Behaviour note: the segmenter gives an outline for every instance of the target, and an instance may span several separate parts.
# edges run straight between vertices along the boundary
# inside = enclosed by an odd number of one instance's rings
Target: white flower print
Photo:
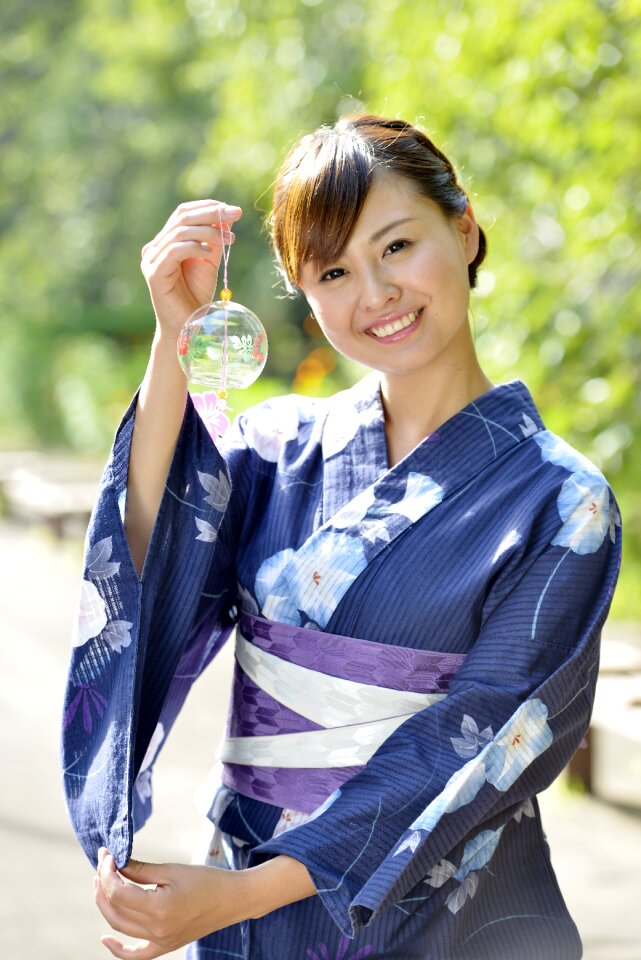
[[[450,738],[453,746],[457,754],[465,759],[469,759],[477,754],[481,744],[490,741],[493,735],[491,725],[479,732],[478,726],[475,720],[468,715],[464,715],[461,727],[462,738]]]
[[[479,870],[489,862],[495,851],[505,826],[501,826],[496,830],[487,829],[480,832],[466,844],[459,868],[454,876],[462,882],[469,873]]]
[[[394,857],[409,847],[414,851],[422,838],[418,831],[431,832],[435,826],[445,813],[452,812],[472,801],[476,796],[486,780],[484,763],[479,758],[469,761],[453,774],[441,793],[435,797],[409,827],[407,833],[413,832],[409,837],[405,837],[394,852]],[[409,841],[416,837],[413,847]]]
[[[485,763],[487,781],[503,792],[510,788],[529,765],[550,746],[553,740],[553,734],[547,722],[548,708],[540,699],[533,698],[524,702],[501,730],[498,736],[488,748]]]
[[[259,605],[263,607],[275,584],[282,571],[294,555],[295,551],[291,547],[269,557],[262,563],[257,573],[254,587],[255,595]]]
[[[449,894],[445,902],[450,911],[455,914],[462,908],[468,898],[471,898],[476,892],[478,885],[478,877],[476,873],[470,873],[461,884],[461,885]]]
[[[111,562],[112,544],[112,537],[108,536],[95,543],[88,552],[86,561],[87,575],[93,580],[107,579],[117,574],[120,568],[120,562]]]
[[[162,723],[158,723],[155,729],[144,757],[141,766],[135,785],[139,797],[142,802],[151,797],[152,793],[151,786],[151,772],[150,768],[154,761],[165,737],[165,731]]]
[[[218,533],[217,530],[213,525],[199,517],[194,517],[195,523],[199,532],[195,539],[205,542],[216,542]]]
[[[363,415],[356,410],[351,404],[346,403],[340,406],[340,415],[334,409],[328,417],[323,433],[323,453],[326,460],[343,450],[354,438],[358,430],[363,424]]]
[[[365,567],[366,563],[362,540],[330,530],[318,537],[313,554],[307,556],[298,564],[290,563],[286,579],[286,588],[282,589],[282,583],[276,584],[279,592],[288,596],[288,609],[285,622],[296,623],[300,620],[299,610],[323,629],[331,617],[338,603],[350,585]],[[264,616],[273,619],[277,619],[272,610],[271,599],[264,607]],[[283,615],[282,605],[279,605],[279,617]]]
[[[522,432],[524,437],[527,438],[531,436],[537,432],[538,428],[536,424],[528,414],[523,413],[523,423],[519,426]]]
[[[502,826],[496,830],[483,830],[470,840],[466,845],[458,868],[448,860],[443,859],[431,870],[423,882],[438,889],[452,879],[458,881],[459,886],[455,887],[446,898],[445,903],[449,910],[455,914],[464,906],[465,902],[475,894],[479,883],[478,872],[489,863],[499,843],[504,827]]]
[[[513,818],[517,823],[521,822],[523,816],[530,818],[535,818],[535,811],[532,799],[528,798],[518,807],[514,814]]]
[[[457,869],[455,865],[446,859],[442,859],[438,864],[433,867],[423,881],[424,882],[435,888],[439,888],[455,875]]]
[[[345,529],[356,525],[362,522],[371,508],[374,504],[376,500],[376,495],[373,486],[369,486],[353,499],[332,518],[332,527],[339,529]]]
[[[248,445],[263,459],[270,462],[277,462],[284,444],[289,441],[297,438],[299,430],[299,422],[298,411],[295,405],[290,401],[286,403],[267,403],[260,408],[254,411],[248,419],[245,428],[245,438]]]
[[[502,792],[508,790],[531,763],[550,746],[553,740],[553,734],[547,722],[548,712],[547,706],[540,699],[532,698],[522,704],[494,738],[484,746],[478,756],[470,760],[454,773],[440,794],[434,798],[410,826],[394,853],[394,857],[409,847],[415,850],[420,840],[410,843],[417,831],[431,832],[444,814],[454,812],[474,799],[486,781]],[[529,808],[523,807],[522,812],[529,816]]]
[[[541,454],[543,460],[565,468],[571,473],[591,474],[600,476],[600,472],[591,461],[573,448],[565,441],[548,430],[541,430],[533,434],[533,438],[540,448]]]
[[[73,646],[78,647],[84,645],[87,641],[101,633],[107,623],[106,606],[95,585],[90,580],[83,580],[81,586],[81,592],[72,640]]]
[[[389,512],[403,515],[413,522],[417,521],[432,508],[441,502],[444,496],[444,489],[427,475],[411,471],[408,476],[406,491],[402,500],[389,506]]]
[[[563,483],[557,502],[559,513],[564,524],[551,542],[555,545],[568,547],[575,553],[583,555],[597,551],[610,531],[610,496],[608,487],[604,478],[593,474],[574,474]]]
[[[198,475],[199,481],[208,494],[203,500],[218,512],[222,512],[226,509],[231,493],[231,485],[229,480],[224,472],[220,470],[217,478],[210,474],[198,471]]]
[[[131,644],[132,638],[130,631],[133,624],[128,621],[111,621],[106,626],[102,635],[102,639],[104,639],[115,652],[120,653],[123,648],[127,647]]]

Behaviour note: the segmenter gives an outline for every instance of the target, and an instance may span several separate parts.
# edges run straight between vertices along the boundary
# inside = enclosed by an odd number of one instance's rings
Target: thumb
[[[119,869],[119,873],[127,879],[139,884],[151,884],[162,885],[167,882],[166,870],[164,864],[149,863],[134,859],[130,859],[126,866]]]

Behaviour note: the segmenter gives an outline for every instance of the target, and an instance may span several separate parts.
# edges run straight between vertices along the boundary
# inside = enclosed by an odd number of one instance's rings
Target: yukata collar
[[[359,493],[385,475],[402,480],[411,472],[427,474],[442,487],[446,495],[457,489],[544,427],[542,420],[528,389],[522,381],[516,380],[495,386],[452,416],[392,468],[388,467],[388,453],[380,386],[380,375],[373,371],[353,387],[332,397],[323,430],[322,449],[325,468],[322,523],[326,521]]]

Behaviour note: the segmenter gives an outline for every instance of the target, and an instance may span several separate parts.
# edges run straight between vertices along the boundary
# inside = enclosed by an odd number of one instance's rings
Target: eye
[[[323,273],[320,277],[320,282],[325,282],[340,278],[345,274],[345,270],[342,268],[331,268]]]
[[[389,244],[386,249],[385,254],[386,255],[389,253],[393,254],[401,251],[406,248],[410,245],[410,241],[406,240],[398,240]]]

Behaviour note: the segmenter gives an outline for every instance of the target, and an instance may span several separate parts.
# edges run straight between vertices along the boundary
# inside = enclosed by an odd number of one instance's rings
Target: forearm
[[[308,871],[303,863],[284,855],[279,855],[259,865],[242,872],[245,876],[245,889],[247,893],[247,904],[251,912],[247,919],[257,919],[279,908],[306,898],[315,894],[316,890]]]
[[[234,870],[178,864],[152,864],[133,860],[119,872],[107,851],[101,850],[94,886],[96,902],[103,915],[115,931],[147,940],[132,952],[111,935],[101,940],[116,957],[136,956],[141,960],[151,960],[223,928],[245,920],[258,918],[274,910],[312,895],[316,891],[304,865],[282,854],[261,865],[245,870]],[[144,891],[140,885],[148,885]]]
[[[125,531],[136,570],[140,574],[161,500],[167,475],[184,415],[187,390],[187,383],[178,361],[175,342],[173,337],[157,333],[153,342],[148,366],[140,391],[136,410],[129,466],[125,521]]]

